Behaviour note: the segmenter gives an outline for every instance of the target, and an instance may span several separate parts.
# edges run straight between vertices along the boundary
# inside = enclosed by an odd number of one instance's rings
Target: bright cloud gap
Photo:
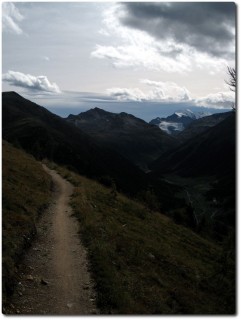
[[[225,57],[232,52],[232,46],[234,42],[235,14],[236,6],[234,2],[219,3],[198,3],[194,2],[178,3],[154,2],[150,3],[142,2],[125,2],[119,6],[118,14],[119,20],[122,25],[138,30],[144,31],[158,40],[174,39],[175,43],[181,44],[185,44],[195,49],[200,52],[204,52],[216,57],[224,56]]]
[[[173,73],[184,73],[191,72],[194,68],[203,69],[207,68],[213,73],[220,71],[226,68],[234,58],[234,51],[235,39],[232,31],[234,27],[233,22],[235,14],[235,6],[231,6],[230,13],[228,14],[226,23],[218,24],[218,28],[210,20],[210,36],[207,43],[207,37],[204,36],[207,31],[204,24],[201,25],[201,29],[195,36],[190,34],[190,19],[186,22],[178,13],[179,4],[173,3],[167,8],[161,8],[167,4],[155,3],[121,3],[115,4],[104,13],[102,34],[112,35],[115,39],[119,39],[119,45],[105,45],[97,44],[91,55],[92,57],[109,60],[115,68],[125,68],[132,67],[136,69],[142,68],[151,70],[168,72]],[[144,15],[144,9],[148,7],[155,16],[155,8],[161,12],[167,10],[172,10],[179,18],[179,23],[175,23],[171,21],[171,14],[168,20],[161,15],[160,18],[153,18],[148,10],[149,14],[143,19],[138,19],[139,15]],[[225,8],[219,13],[219,7],[209,5],[214,14],[216,19],[222,15]],[[159,34],[167,28],[159,28],[158,25],[166,25],[166,19],[173,28],[168,28],[164,34]],[[185,4],[188,10],[193,9],[197,14],[199,6],[197,3],[192,6]],[[203,16],[208,12],[209,6],[204,4],[201,13]],[[223,35],[217,30],[222,26]],[[181,36],[179,28],[185,33]],[[200,47],[196,44],[200,38]],[[212,52],[207,48],[214,48]]]

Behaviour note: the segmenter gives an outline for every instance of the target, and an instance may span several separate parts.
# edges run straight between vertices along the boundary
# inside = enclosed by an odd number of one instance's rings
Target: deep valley
[[[186,126],[182,131],[173,133],[126,113],[113,113],[97,108],[65,118],[60,117],[14,92],[4,92],[2,97],[3,203],[3,311],[7,314],[66,314],[100,313],[105,314],[234,314],[236,309],[235,300],[235,265],[236,197],[236,111],[197,117],[189,122],[185,119]],[[83,281],[77,295],[84,297],[84,290],[89,293],[86,310],[76,307],[74,303],[56,298],[52,301],[62,301],[64,311],[58,312],[58,303],[44,311],[44,302],[35,311],[31,308],[21,309],[21,301],[28,305],[28,296],[35,295],[35,291],[45,295],[45,303],[58,291],[53,289],[57,280],[39,280],[38,275],[26,265],[38,244],[39,232],[43,218],[54,223],[48,212],[56,200],[56,191],[52,171],[62,179],[64,184],[71,183],[73,190],[68,199],[76,228],[75,234],[85,251],[89,272],[88,291]],[[51,226],[46,228],[49,239],[56,233]],[[65,251],[78,251],[69,241]],[[56,256],[56,251],[46,247],[49,256]],[[59,231],[59,241],[64,241],[63,231]],[[27,285],[28,289],[20,290],[19,283]],[[25,278],[33,272],[32,280]],[[27,269],[27,274],[22,273],[23,267]],[[69,212],[68,207],[62,214]],[[45,263],[52,264],[49,259]],[[73,290],[78,290],[76,285]]]

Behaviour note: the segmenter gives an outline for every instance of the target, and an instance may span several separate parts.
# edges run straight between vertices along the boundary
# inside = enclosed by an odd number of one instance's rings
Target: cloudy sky
[[[60,115],[65,116],[71,113],[75,114],[97,106],[109,111],[117,112],[126,111],[149,121],[152,117],[171,114],[174,110],[189,107],[231,108],[235,96],[224,81],[228,79],[227,66],[235,67],[235,21],[236,7],[233,2],[136,2],[132,3],[90,2],[57,3],[39,2],[5,2],[2,6],[2,73],[3,92],[12,90]]]

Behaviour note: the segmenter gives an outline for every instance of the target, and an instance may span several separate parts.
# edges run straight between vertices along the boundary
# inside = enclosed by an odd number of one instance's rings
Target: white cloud
[[[118,100],[123,101],[139,101],[146,100],[146,96],[140,89],[136,88],[111,88],[106,90],[107,94],[108,94],[113,97],[114,97]]]
[[[170,51],[176,50],[177,54],[182,52],[182,47],[176,45],[170,41],[163,41],[162,44],[158,43],[155,39],[146,33],[138,30],[134,30],[123,26],[119,23],[118,16],[121,16],[121,11],[118,11],[119,5],[113,6],[104,13],[104,19],[103,21],[105,28],[102,29],[102,34],[104,30],[109,35],[113,36],[120,41],[121,45],[115,46],[110,46],[96,45],[95,50],[91,53],[92,57],[104,59],[105,58],[110,60],[115,67],[144,67],[153,70],[163,70],[171,72],[181,72],[188,71],[190,67],[189,63],[182,54],[180,54],[176,60],[169,56]]]
[[[34,76],[29,74],[25,74],[20,72],[12,71],[8,71],[7,73],[3,74],[2,79],[7,82],[11,85],[19,87],[22,87],[32,91],[33,90],[38,92],[53,93],[59,93],[61,92],[59,88],[56,83],[50,83],[50,82],[47,77],[42,75],[40,76]]]
[[[212,94],[207,95],[207,96],[196,99],[195,100],[195,104],[199,106],[209,107],[218,108],[232,108],[235,102],[235,96],[234,92],[229,91],[227,92],[220,92]]]
[[[198,98],[192,98],[191,94],[187,88],[180,86],[173,82],[168,82],[154,81],[147,79],[142,79],[140,82],[152,88],[146,92],[144,92],[138,88],[111,88],[106,90],[107,94],[116,99],[120,101],[129,101],[170,103],[184,103],[184,102],[198,106],[213,108],[231,108],[235,101],[235,95],[232,91],[213,93],[208,95],[204,97]]]
[[[153,87],[153,88],[149,93],[149,98],[155,99],[159,99],[167,101],[187,101],[191,100],[190,93],[185,87],[181,87],[175,83],[173,82],[168,82],[154,81],[146,79],[142,79],[141,82],[149,86]]]
[[[103,59],[109,59],[115,67],[120,68],[132,67],[137,68],[143,67],[147,69],[159,71],[162,70],[169,72],[182,72],[189,71],[189,63],[184,63],[184,57],[181,57],[175,61],[171,58],[167,56],[161,56],[158,49],[157,45],[149,45],[141,41],[138,45],[129,44],[113,47],[115,46],[107,46],[97,45],[95,49],[92,53],[92,57]]]
[[[140,82],[152,87],[152,89],[145,93],[138,88],[113,88],[107,89],[107,93],[113,97],[117,98],[117,100],[126,101],[150,101],[173,102],[182,102],[191,100],[189,91],[184,87],[179,87],[176,83],[172,82],[163,82],[153,81],[145,79]]]
[[[184,43],[177,43],[172,39],[164,39],[160,40],[156,39],[151,35],[146,32],[125,26],[120,22],[126,14],[121,4],[114,4],[112,7],[105,11],[103,21],[104,27],[102,30],[112,37],[113,41],[113,45],[101,45],[97,44],[94,51],[91,53],[92,57],[103,59],[108,59],[116,68],[124,68],[128,67],[141,68],[160,71],[184,73],[192,71],[194,68],[203,69],[207,69],[211,72],[215,72],[223,70],[227,64],[227,60],[220,58],[211,56],[204,52],[197,51],[196,49]],[[152,21],[153,25],[156,21]]]
[[[22,15],[13,3],[9,2],[4,2],[2,5],[2,24],[3,30],[14,33],[19,35],[23,33],[23,32],[18,23],[22,21],[24,18]]]

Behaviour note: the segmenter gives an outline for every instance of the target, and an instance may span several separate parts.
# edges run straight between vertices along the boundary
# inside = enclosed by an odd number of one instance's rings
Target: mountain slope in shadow
[[[148,168],[148,165],[166,151],[177,146],[178,142],[175,138],[168,135],[155,126],[151,125],[140,119],[132,115],[123,112],[118,114],[109,112],[98,108],[94,108],[78,115],[69,115],[66,120],[82,130],[86,133],[95,138],[102,146],[110,148],[116,151],[144,170]]]
[[[22,148],[39,159],[47,158],[61,165],[65,165],[81,174],[94,178],[101,179],[103,178],[108,180],[114,179],[118,188],[126,192],[133,193],[139,188],[141,189],[144,183],[144,174],[136,167],[129,162],[129,161],[112,150],[98,146],[94,140],[82,131],[58,116],[53,114],[44,108],[22,97],[18,94],[14,92],[4,92],[2,95],[2,112],[3,138],[17,146]]]
[[[235,231],[236,212],[235,207],[236,199],[235,195],[236,187],[236,148],[235,129],[236,125],[235,120],[235,112],[231,112],[223,121],[186,141],[178,148],[166,154],[152,165],[153,170],[150,175],[156,178],[166,176],[168,180],[181,181],[184,192],[188,193],[188,201],[194,211],[199,213],[199,221],[197,227],[203,233],[208,233],[213,237],[219,240],[228,235],[231,239]]]
[[[207,116],[201,118],[196,120],[189,124],[187,128],[178,134],[178,139],[182,142],[186,141],[204,132],[210,128],[215,126],[222,121],[229,117],[232,112],[231,110],[231,112],[227,112],[219,113]]]
[[[222,175],[235,169],[235,114],[233,111],[228,117],[216,125],[195,136],[175,149],[161,157],[150,166],[155,174],[168,173],[174,173],[183,176]]]

